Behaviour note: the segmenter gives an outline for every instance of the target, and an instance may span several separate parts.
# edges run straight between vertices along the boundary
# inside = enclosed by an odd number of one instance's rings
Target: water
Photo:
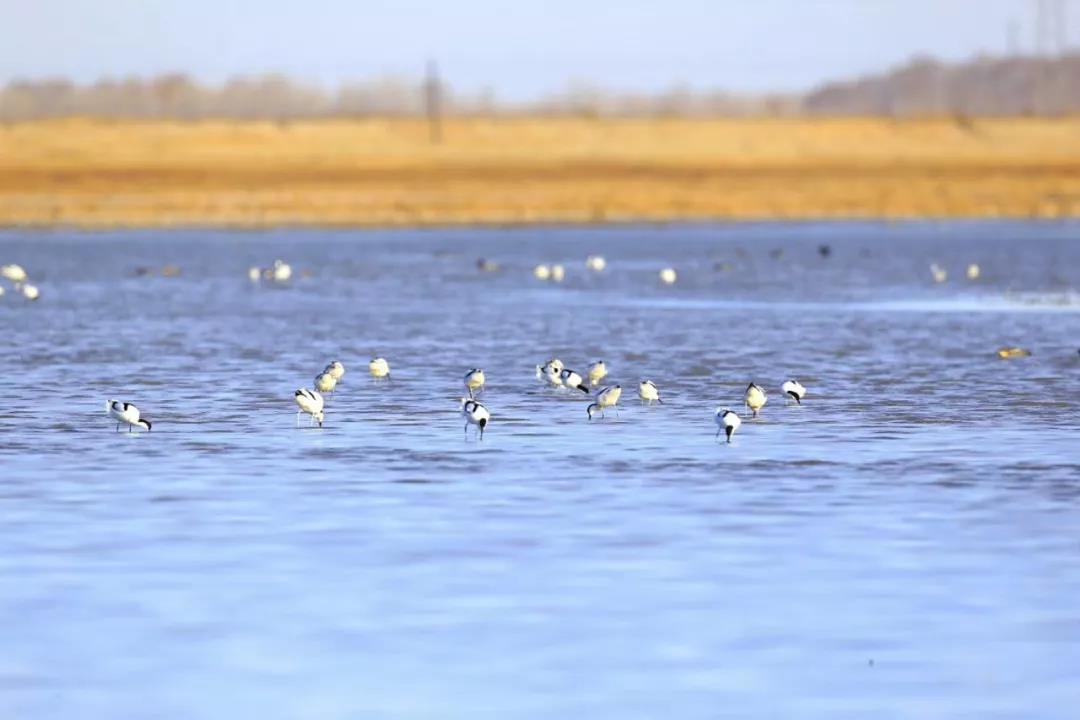
[[[551,718],[555,717],[1070,718],[1080,700],[1080,444],[1076,433],[1080,398],[1080,227],[1076,224],[926,224],[762,225],[341,232],[6,232],[0,236],[0,261],[24,264],[43,290],[36,305],[0,297],[4,410],[0,416],[0,716],[41,718]],[[602,357],[626,389],[620,416],[589,424],[583,396],[552,393],[534,381],[533,366],[555,355],[577,370]],[[322,429],[295,428],[292,393],[336,357],[348,368]],[[473,365],[486,368],[492,423],[483,442],[465,441],[457,408],[462,373]],[[717,405],[737,406],[750,379],[772,393],[760,422],[745,422],[732,447],[714,442],[712,412]],[[155,424],[151,435],[116,434],[102,407],[108,397],[136,402]],[[280,257],[315,274],[284,289],[251,284],[245,270]],[[560,286],[533,281],[530,268],[539,261],[566,263],[569,278]],[[391,359],[394,383],[377,387],[366,378],[366,361],[377,353]],[[667,404],[644,409],[633,402],[639,377],[656,380]],[[792,375],[810,390],[803,407],[784,403],[778,385]],[[181,265],[178,278],[134,276],[137,266]],[[993,353],[1002,344],[1029,347],[1033,357],[1003,362]],[[608,256],[605,274],[587,275],[582,260],[592,252]],[[655,274],[667,264],[678,268],[679,284],[661,288]],[[934,285],[927,267],[934,260],[951,271],[948,283]],[[503,263],[498,275],[475,271],[479,255]],[[976,260],[983,277],[968,283],[962,270]]]

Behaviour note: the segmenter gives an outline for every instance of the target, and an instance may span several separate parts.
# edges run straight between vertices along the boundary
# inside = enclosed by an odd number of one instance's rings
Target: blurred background
[[[714,3],[702,2],[556,3],[513,8],[488,0],[447,3],[286,3],[49,0],[7,8],[0,38],[6,49],[0,67],[0,222],[11,224],[135,225],[324,223],[354,225],[493,221],[935,216],[1073,216],[1079,213],[1080,111],[1080,8],[1074,0],[953,0]]]

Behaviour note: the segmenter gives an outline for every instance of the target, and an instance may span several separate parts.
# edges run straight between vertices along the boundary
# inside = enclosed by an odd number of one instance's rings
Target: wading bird
[[[117,422],[116,431],[119,432],[121,424],[127,424],[129,432],[133,432],[135,428],[143,429],[148,432],[152,429],[150,421],[141,418],[139,409],[131,403],[116,401],[110,399],[106,401],[105,406],[106,411],[109,416]]]
[[[584,393],[589,395],[589,390],[580,374],[565,367],[560,374],[560,378],[563,385],[568,388],[578,389]]]
[[[324,400],[322,396],[318,391],[306,389],[297,389],[294,394],[295,401],[299,408],[297,415],[297,428],[300,424],[300,415],[305,412],[311,416],[311,422],[317,422],[321,428],[325,419],[324,410]]]
[[[644,404],[651,404],[655,402],[663,404],[658,388],[653,381],[647,379],[640,382],[638,390],[639,397]]]
[[[606,364],[603,360],[598,360],[588,367],[588,377],[590,385],[595,387],[597,385],[608,375],[608,371]]]
[[[747,388],[745,395],[745,404],[752,412],[754,418],[758,417],[759,411],[767,402],[767,395],[764,389],[754,383],[750,383]]]
[[[621,396],[621,386],[616,385],[603,388],[596,397],[596,402],[587,406],[587,415],[590,422],[596,412],[600,413],[602,417],[606,417],[603,412],[607,408],[615,408],[617,413],[617,404]]]
[[[797,404],[801,404],[801,399],[806,395],[806,389],[796,380],[792,379],[783,383],[781,387],[782,392],[786,395],[796,400]]]
[[[480,440],[482,440],[485,429],[490,420],[491,414],[484,405],[472,399],[466,398],[461,398],[461,413],[466,422],[465,426],[465,434],[467,439],[468,432],[468,428],[470,424],[477,426]]]
[[[368,366],[370,375],[376,380],[379,380],[384,378],[389,379],[390,375],[390,367],[388,362],[385,358],[377,357],[371,360]]]
[[[464,385],[468,392],[471,399],[483,389],[486,379],[483,369],[475,368],[467,372],[464,377]]]
[[[727,441],[730,445],[732,437],[735,432],[741,425],[741,420],[738,415],[729,409],[725,408],[717,408],[715,415],[715,419],[718,429],[715,437],[718,438],[721,431],[725,432]]]

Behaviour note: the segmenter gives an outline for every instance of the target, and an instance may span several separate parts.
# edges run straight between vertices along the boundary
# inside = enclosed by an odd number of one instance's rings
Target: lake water
[[[3,232],[0,261],[24,264],[43,292],[35,304],[8,293],[0,299],[3,408],[0,423],[0,716],[11,718],[1031,718],[1075,718],[1080,695],[1080,223],[823,223],[392,231],[159,232]],[[579,371],[600,357],[625,388],[620,416],[589,424],[583,394],[560,394],[536,383],[533,367],[553,355]],[[348,368],[321,429],[296,428],[292,395],[335,357]],[[492,421],[483,441],[465,440],[457,405],[464,371],[483,366]],[[771,392],[760,421],[746,420],[731,446],[714,441],[716,406],[737,408],[751,379]],[[150,435],[117,434],[102,408],[107,397],[135,402],[155,424]],[[248,267],[289,260],[297,274],[286,288],[248,282]],[[657,381],[666,404],[640,408],[634,397],[641,377]],[[533,280],[532,267],[543,260],[567,265],[562,285]],[[372,384],[365,363],[377,353],[393,364],[393,383]],[[809,388],[803,406],[785,403],[778,386],[792,376]],[[1030,348],[1030,358],[1002,361],[994,351],[1005,344]],[[137,267],[181,267],[180,277],[136,276]],[[595,252],[608,258],[604,274],[587,273],[582,261]],[[669,264],[680,273],[675,286],[660,286],[656,271]],[[477,272],[480,256],[502,263],[501,273]],[[947,283],[932,281],[931,261],[949,270]],[[971,261],[982,266],[978,282],[963,277]]]

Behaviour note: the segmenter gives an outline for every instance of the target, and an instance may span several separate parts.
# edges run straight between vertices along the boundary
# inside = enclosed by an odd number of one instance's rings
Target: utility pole
[[[435,60],[429,60],[427,64],[426,78],[424,84],[424,100],[426,115],[428,121],[430,141],[434,144],[439,144],[442,140],[441,115],[441,85]]]

